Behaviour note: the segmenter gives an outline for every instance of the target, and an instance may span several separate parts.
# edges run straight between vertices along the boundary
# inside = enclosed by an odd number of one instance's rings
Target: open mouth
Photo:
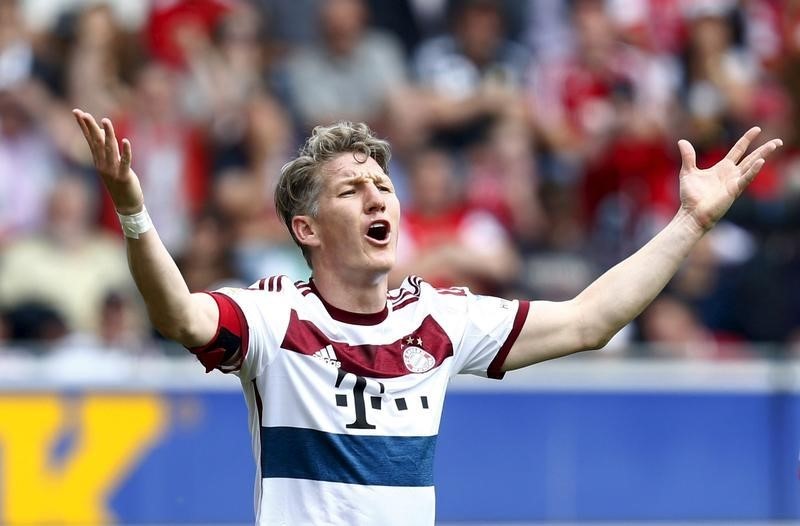
[[[375,221],[369,225],[367,232],[367,237],[375,241],[384,242],[388,240],[389,235],[390,231],[388,222],[384,221]]]

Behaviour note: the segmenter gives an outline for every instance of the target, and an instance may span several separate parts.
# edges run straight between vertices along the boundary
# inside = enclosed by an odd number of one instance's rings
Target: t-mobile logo
[[[355,412],[355,421],[346,425],[347,428],[354,429],[375,429],[376,427],[368,422],[366,417],[367,409],[365,393],[368,389],[375,393],[370,397],[370,405],[375,410],[381,410],[381,397],[385,392],[385,387],[383,383],[373,380],[369,380],[359,375],[350,374],[339,368],[335,387],[340,388],[348,375],[355,379],[352,389]],[[336,405],[342,407],[348,407],[347,396],[343,394],[336,394]]]
[[[376,427],[367,420],[367,410],[380,411],[385,407],[383,403],[386,389],[383,383],[373,379],[368,379],[362,376],[349,373],[340,368],[337,371],[336,388],[352,389],[352,406],[355,412],[355,420],[345,426],[349,429],[376,429]],[[414,408],[413,402],[405,397],[393,398],[397,410],[402,412]],[[337,393],[335,397],[336,405],[343,408],[351,407],[347,394]],[[419,396],[419,407],[424,410],[428,410],[430,406],[427,395]],[[352,378],[352,387],[344,385],[350,382],[347,378]],[[392,397],[388,397],[387,401],[392,399]],[[411,401],[411,407],[408,406]]]

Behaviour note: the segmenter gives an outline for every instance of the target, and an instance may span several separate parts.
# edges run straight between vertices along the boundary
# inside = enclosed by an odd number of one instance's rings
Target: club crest
[[[404,349],[403,354],[404,363],[408,370],[414,373],[424,373],[432,369],[435,364],[435,360],[433,356],[421,348],[416,346],[409,346]]]

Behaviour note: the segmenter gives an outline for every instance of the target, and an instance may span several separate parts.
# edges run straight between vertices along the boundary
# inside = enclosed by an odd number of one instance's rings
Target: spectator
[[[680,358],[706,359],[714,357],[718,350],[717,345],[710,331],[702,325],[696,315],[687,303],[677,298],[666,294],[661,294],[642,315],[639,324],[642,338],[649,343],[658,355]]]
[[[532,97],[534,125],[548,152],[543,176],[580,195],[582,217],[598,262],[604,267],[638,247],[666,223],[676,205],[675,161],[668,154],[666,136],[674,101],[674,70],[661,58],[626,44],[622,41],[604,2],[597,0],[577,0],[571,18],[575,33],[575,47],[572,52],[539,62],[534,69]]]
[[[34,68],[34,52],[21,16],[17,0],[1,0],[0,5],[0,90],[5,90],[22,82],[32,75]]]
[[[120,137],[128,137],[137,147],[137,169],[143,188],[154,196],[148,203],[151,216],[162,226],[161,235],[164,242],[174,253],[181,253],[190,236],[190,230],[193,219],[199,212],[208,193],[210,167],[207,156],[205,135],[202,129],[194,125],[180,110],[177,73],[156,62],[151,62],[143,65],[137,75],[131,105],[117,119]],[[103,214],[103,224],[112,231],[119,232],[119,223],[110,200],[105,198]]]
[[[209,36],[220,19],[230,8],[232,4],[238,4],[238,0],[230,2],[223,0],[178,0],[165,2],[151,2],[152,6],[143,35],[153,59],[171,67],[180,69],[186,65],[187,58],[186,53],[192,49],[194,45],[203,43]]]
[[[419,275],[436,286],[447,287],[459,283],[467,283],[472,290],[485,293],[496,293],[511,282],[516,275],[518,260],[516,252],[507,233],[496,219],[488,212],[472,207],[464,201],[462,190],[454,173],[453,162],[445,152],[438,150],[427,150],[414,155],[410,178],[411,202],[401,219],[400,237],[398,241],[398,268],[391,274],[395,276]]]
[[[315,125],[343,119],[365,121],[374,126],[385,124],[387,108],[394,91],[402,89],[406,83],[406,69],[402,49],[397,41],[389,35],[371,30],[367,26],[368,12],[364,0],[328,0],[319,7],[319,42],[304,49],[299,49],[287,60],[286,69],[290,97],[302,129],[309,129]]]
[[[462,0],[456,4],[452,17],[452,32],[426,41],[418,49],[415,60],[415,71],[419,83],[433,92],[438,99],[430,118],[430,126],[443,133],[439,138],[445,145],[458,147],[485,138],[487,127],[495,122],[520,116],[521,106],[519,92],[528,63],[528,54],[523,47],[507,39],[505,35],[503,7],[499,0]]]
[[[745,121],[753,116],[752,107],[759,70],[755,56],[737,43],[734,22],[736,14],[734,2],[718,1],[689,4],[687,14],[689,21],[688,45],[683,63],[682,100],[688,111],[690,133],[696,141],[707,146],[725,142],[737,133]]]
[[[195,32],[181,41],[181,50],[187,75],[186,89],[189,100],[184,107],[199,119],[204,120],[220,113],[224,114],[236,109],[253,96],[263,90],[263,76],[266,63],[262,42],[264,36],[259,12],[247,3],[236,3],[226,13],[219,16],[209,32]]]
[[[183,107],[192,119],[207,126],[213,153],[213,167],[217,172],[232,167],[246,167],[258,177],[267,180],[264,184],[271,188],[269,181],[279,170],[285,159],[293,138],[292,127],[288,115],[271,92],[267,81],[269,66],[265,48],[267,44],[260,12],[247,3],[234,4],[226,14],[220,17],[211,38],[198,34],[192,45],[185,49],[187,69],[184,83],[181,87]]]
[[[24,95],[22,87],[0,90],[0,246],[16,235],[33,234],[44,226],[46,202],[62,166],[56,150],[49,136],[40,127],[22,99]]]
[[[231,262],[238,276],[247,283],[252,283],[264,276],[278,274],[285,274],[296,280],[307,278],[309,273],[305,260],[296,253],[293,242],[279,220],[275,211],[273,198],[274,184],[271,178],[267,181],[258,174],[246,169],[231,169],[223,171],[217,179],[215,187],[214,202],[228,226],[228,235],[231,241]]]
[[[184,253],[177,262],[191,291],[211,290],[216,287],[232,284],[241,285],[234,277],[231,265],[230,243],[231,237],[226,225],[220,217],[212,212],[206,212],[198,218],[192,228],[192,235]]]
[[[50,193],[46,224],[41,232],[18,238],[5,248],[0,266],[0,302],[6,310],[24,302],[38,302],[57,312],[70,330],[86,333],[95,332],[99,323],[98,315],[102,301],[109,290],[131,287],[131,281],[126,271],[125,249],[119,239],[112,238],[98,230],[93,223],[95,209],[86,182],[74,175],[60,177]]]
[[[691,4],[682,0],[608,0],[609,12],[625,41],[656,54],[678,54],[685,47],[686,31],[686,23],[684,13],[684,6]],[[708,3],[707,0],[700,0],[693,3]],[[710,0],[710,2],[717,2],[720,0]]]
[[[97,3],[64,17],[62,30],[68,38],[64,76],[66,97],[73,105],[92,107],[97,114],[116,115],[121,107],[126,105],[130,98],[130,73],[141,60],[135,50],[139,48],[130,36],[117,23],[110,6]]]
[[[147,324],[143,318],[143,309],[128,293],[120,291],[109,291],[103,299],[100,309],[100,321],[97,331],[97,344],[104,348],[137,352],[146,347]]]
[[[531,99],[536,128],[542,140],[554,153],[562,170],[571,165],[579,175],[584,162],[605,149],[608,143],[619,135],[620,129],[644,137],[651,137],[666,131],[675,85],[670,67],[657,57],[622,43],[602,0],[578,0],[574,3],[571,21],[575,36],[575,47],[570,53],[539,61],[533,69]]]
[[[643,313],[638,323],[640,338],[649,345],[649,349],[656,356],[676,358],[705,359],[739,359],[753,357],[752,352],[743,345],[744,340],[734,333],[714,330],[704,323],[701,315],[692,301],[672,292],[664,292]]]

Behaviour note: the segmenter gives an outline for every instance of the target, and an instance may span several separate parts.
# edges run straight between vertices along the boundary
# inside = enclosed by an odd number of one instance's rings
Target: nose
[[[367,213],[382,212],[386,210],[386,204],[384,196],[375,185],[370,184],[366,185],[365,200],[365,209]]]

